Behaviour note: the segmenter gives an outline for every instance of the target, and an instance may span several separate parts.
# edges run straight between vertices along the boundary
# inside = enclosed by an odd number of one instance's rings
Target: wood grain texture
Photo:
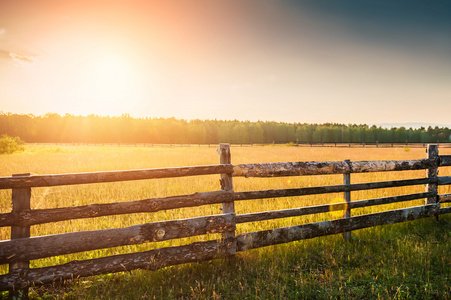
[[[150,169],[136,170],[97,172],[78,173],[70,174],[44,175],[35,175],[27,177],[0,177],[0,189],[5,189],[29,187],[42,187],[80,184],[99,183],[137,180],[179,177],[188,176],[207,175],[233,172],[233,166],[229,165],[209,165],[205,166],[180,167],[172,168]]]
[[[437,202],[437,187],[438,187],[437,183],[428,183],[426,186],[426,191],[434,193],[435,194],[431,196],[426,198],[425,203],[426,204],[433,204]],[[436,160],[439,161],[438,149],[438,145],[433,144],[429,144],[427,150],[428,159],[432,160]],[[428,168],[426,172],[428,178],[437,178],[438,174],[438,170],[437,166],[429,168]]]
[[[364,161],[348,162],[344,161],[326,162],[286,162],[276,163],[254,164],[242,164],[233,166],[233,171],[232,176],[255,177],[268,177],[291,176],[318,175],[354,173],[378,172],[391,171],[414,170],[426,169],[438,166],[438,160],[424,159],[419,160],[382,161]]]
[[[230,144],[220,144],[219,146],[220,164],[231,164],[231,155]],[[232,174],[222,173],[220,179],[221,189],[228,192],[233,192],[233,187]],[[234,201],[231,201],[222,203],[222,209],[223,213],[235,213],[235,206]],[[226,239],[235,237],[235,231],[228,231],[223,233],[223,238]],[[236,255],[236,244],[235,242],[231,248],[230,246],[230,255]]]
[[[439,195],[439,203],[447,203],[451,202],[451,194],[441,194],[443,195]]]
[[[48,209],[38,209],[34,210],[26,209],[16,212],[0,214],[0,227],[7,226],[18,225],[25,226],[76,219],[89,218],[113,215],[149,212],[155,212],[164,210],[213,204],[229,202],[234,200],[233,191],[212,191],[214,192],[197,193],[186,195],[157,198],[153,198],[142,200],[125,202],[101,204],[95,204],[83,206]]]
[[[30,209],[31,203],[30,204],[31,196],[31,188],[27,187],[21,188],[12,189],[12,213],[17,214]],[[11,227],[11,240],[26,239],[30,237],[30,226],[21,224]],[[14,272],[23,273],[29,271],[29,260],[12,260],[9,265],[9,271]],[[23,299],[28,299],[28,290],[29,289],[25,288],[21,290],[15,290],[10,293],[9,296],[10,299],[18,299],[19,297]],[[18,174],[12,176],[14,177],[27,177],[31,175],[28,173],[26,174]]]
[[[438,181],[438,185],[450,185],[451,183],[451,176],[439,176],[438,178],[437,176]]]
[[[392,181],[364,183],[345,185],[337,185],[314,187],[287,189],[265,190],[257,191],[235,192],[235,200],[245,200],[258,199],[284,197],[299,196],[318,194],[335,193],[349,191],[366,190],[384,188],[407,186],[418,185],[437,182],[437,178],[421,178],[419,179],[412,179]]]
[[[94,259],[78,261],[73,261],[65,264],[49,267],[31,269],[24,273],[15,272],[0,276],[0,290],[7,290],[18,289],[33,285],[40,285],[64,280],[109,273],[125,271],[130,271],[136,269],[155,270],[169,266],[187,263],[206,261],[227,256],[232,240],[214,240],[212,241],[194,243],[182,246],[157,249],[141,252],[117,255]]]
[[[351,217],[351,206],[350,208],[351,202],[351,192],[347,191],[343,192],[343,197],[346,203],[346,208],[343,215],[343,218],[347,218]],[[346,185],[350,185],[351,183],[351,175],[350,173],[347,173],[343,174],[343,184]],[[345,232],[344,231],[343,236],[346,241],[350,241],[351,239],[351,232]],[[346,164],[351,164],[351,160],[345,160]]]
[[[237,251],[244,251],[257,248],[299,240],[340,233],[348,231],[371,227],[382,225],[409,221],[434,216],[438,210],[438,205],[425,205],[415,207],[384,212],[348,218],[294,226],[241,234],[237,236]]]
[[[451,166],[451,155],[439,155],[440,162],[439,166]]]
[[[344,210],[346,210],[348,206],[350,209],[355,208],[369,207],[371,206],[395,203],[425,198],[433,194],[434,193],[415,193],[417,194],[412,194],[379,198],[370,199],[353,201],[348,204],[345,202],[314,206],[296,208],[273,211],[268,211],[236,215],[236,220],[237,224],[244,223],[291,217],[322,213]]]
[[[114,229],[75,232],[5,241],[0,241],[0,262],[1,264],[19,260],[29,260],[85,251],[107,248],[126,245],[130,245],[174,239],[199,235],[210,233],[218,233],[235,230],[235,214],[223,214],[211,216],[177,220],[157,222]]]

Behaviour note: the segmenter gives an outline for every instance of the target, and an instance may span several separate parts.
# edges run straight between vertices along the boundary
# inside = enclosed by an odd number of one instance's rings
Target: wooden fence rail
[[[451,207],[440,207],[441,203],[451,203],[451,194],[438,195],[437,190],[438,185],[451,185],[451,177],[438,177],[438,167],[451,166],[451,155],[439,155],[437,145],[428,145],[428,158],[415,160],[379,161],[294,162],[232,165],[229,144],[219,144],[220,164],[216,165],[124,171],[52,175],[39,175],[21,174],[0,178],[0,189],[12,189],[13,211],[0,214],[0,227],[11,227],[11,240],[0,241],[0,264],[9,264],[9,272],[0,276],[0,291],[10,290],[10,296],[26,295],[28,287],[74,278],[137,269],[153,270],[172,265],[209,260],[233,255],[238,252],[261,247],[332,234],[343,233],[346,240],[350,239],[351,231],[375,226],[402,222],[451,213]],[[185,195],[112,203],[48,209],[30,209],[31,188],[69,185],[207,175],[220,175],[221,190]],[[124,214],[152,212],[222,203],[222,214],[177,220],[162,221],[121,228],[75,232],[43,236],[30,237],[30,226],[52,222]],[[222,239],[203,242],[197,242],[186,245],[77,261],[49,267],[29,268],[29,261],[43,258],[112,247],[156,242],[208,234],[222,233]],[[322,175],[343,173],[343,185],[338,185],[234,192],[233,177],[268,177]],[[288,209],[240,214],[235,214],[235,201],[270,198],[303,196],[322,194],[343,193],[345,202]],[[340,210],[345,212],[343,218],[282,228],[236,234],[236,224],[315,214]],[[408,170],[426,170],[426,177],[422,178],[363,183],[351,183],[351,173],[402,171]],[[371,199],[351,201],[351,192],[375,189],[410,186],[426,185],[425,192]],[[351,216],[351,209],[408,201],[426,198],[424,205],[356,216]]]
[[[80,184],[99,183],[138,180],[164,178],[169,178],[189,176],[205,175],[225,173],[231,173],[233,168],[231,165],[212,165],[208,166],[197,166],[189,167],[167,168],[156,169],[134,170],[120,171],[94,172],[71,174],[49,175],[36,175],[32,176],[20,174],[12,177],[0,178],[0,189],[9,189],[29,187],[43,187]]]

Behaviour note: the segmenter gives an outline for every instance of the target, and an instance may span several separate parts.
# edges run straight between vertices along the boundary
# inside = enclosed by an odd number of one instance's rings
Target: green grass
[[[47,298],[122,299],[255,299],[385,299],[451,299],[451,242],[451,218],[445,217],[438,222],[432,219],[379,227],[354,232],[352,241],[346,244],[340,235],[319,238],[240,253],[232,259],[169,267],[155,272],[137,271],[99,276],[33,290],[32,296]]]
[[[104,299],[276,299],[337,299],[451,299],[451,216],[442,216],[438,222],[433,219],[420,220],[401,224],[381,226],[352,232],[352,242],[344,242],[341,234],[237,253],[236,258],[170,267],[151,272],[139,270],[126,273],[109,274],[30,289],[31,298]],[[49,174],[214,164],[218,163],[219,158],[214,148],[174,148],[51,146],[32,146],[22,153],[0,156],[1,176],[29,172],[37,174]],[[32,208],[48,208],[134,200],[215,190],[219,189],[219,176],[197,177],[32,189]],[[424,149],[363,149],[309,148],[274,146],[275,147],[232,148],[232,163],[289,161],[361,160],[419,159],[426,156]],[[52,223],[31,227],[33,236],[85,230],[120,227],[155,221],[192,217],[220,213],[219,204],[150,214],[125,215]],[[235,191],[341,184],[342,175],[260,179],[233,178]],[[211,235],[178,240],[86,252],[32,261],[32,268],[63,263],[76,259],[85,259],[144,250],[215,238],[220,235]],[[343,202],[341,194],[246,201],[236,203],[236,213],[253,212],[338,202]],[[294,225],[341,217],[341,212],[323,214],[238,225],[237,233]],[[426,171],[353,174],[351,178],[352,183],[407,178],[424,177]],[[372,198],[425,191],[423,186],[385,189],[352,193],[352,200]],[[422,204],[424,199],[410,202],[353,210],[352,215],[374,212]],[[11,211],[11,191],[0,191],[0,212]],[[1,228],[0,235],[2,240],[9,239],[9,228]],[[449,168],[441,168],[440,176],[449,175]],[[439,193],[450,193],[449,187],[440,187]],[[451,150],[440,148],[440,154],[450,154]],[[1,274],[7,273],[7,266],[0,266]]]

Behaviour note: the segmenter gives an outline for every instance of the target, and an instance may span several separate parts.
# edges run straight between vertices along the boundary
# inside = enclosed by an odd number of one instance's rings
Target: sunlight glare
[[[39,109],[41,103],[46,101],[53,104],[52,112],[63,114],[67,112],[77,115],[87,115],[91,114],[116,116],[133,111],[149,98],[147,87],[143,83],[149,83],[149,80],[143,81],[143,71],[134,59],[120,52],[107,52],[96,49],[86,49],[72,56],[65,53],[48,57],[28,68],[17,68],[17,80],[23,87],[23,96],[34,99],[33,106]]]
[[[134,75],[132,71],[125,61],[119,57],[113,55],[109,55],[101,58],[93,62],[89,72],[81,84],[81,92],[83,96],[90,100],[94,110],[95,111],[101,110],[103,106],[122,106],[133,93],[134,85]]]

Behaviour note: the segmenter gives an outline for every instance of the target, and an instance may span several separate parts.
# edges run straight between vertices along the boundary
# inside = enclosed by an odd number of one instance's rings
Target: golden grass
[[[0,176],[8,176],[19,173],[52,174],[155,168],[215,164],[219,164],[219,157],[215,147],[154,147],[70,146],[28,146],[25,152],[0,156]],[[219,190],[219,175],[205,176],[70,186],[42,188],[33,188],[31,203],[32,209],[62,207],[137,200],[155,197],[161,197]],[[232,164],[298,161],[335,161],[349,159],[356,161],[363,160],[397,160],[420,159],[426,157],[425,148],[334,148],[270,146],[260,147],[232,147]],[[157,221],[186,218],[221,213],[219,204],[200,207],[150,213],[123,215],[68,221],[32,226],[31,235],[36,236],[77,231],[115,228]],[[290,177],[257,179],[233,178],[234,191],[290,188],[342,184],[343,180],[342,174],[322,176]],[[342,194],[328,194],[324,195],[243,201],[236,203],[236,214],[291,208],[339,202],[343,202]],[[120,253],[139,251],[220,237],[220,235],[203,236],[165,242],[115,248],[68,255],[33,261],[32,268],[63,263],[75,259],[84,259]],[[341,217],[343,212],[330,213],[251,223],[238,225],[237,234],[247,232],[293,225]],[[425,177],[425,170],[420,171],[394,172],[363,174],[351,174],[351,183],[394,180]],[[423,186],[408,187],[352,192],[352,200],[358,200],[425,191]],[[409,202],[353,210],[352,215],[362,214],[423,204],[425,200],[418,200]],[[11,212],[11,191],[3,189],[0,193],[0,213]],[[10,228],[0,228],[0,239],[5,240],[10,238]],[[440,168],[440,176],[450,176],[450,168]],[[451,193],[449,186],[439,188],[439,193]],[[439,148],[441,154],[451,154],[451,148]],[[7,266],[0,266],[0,273],[7,273]]]

